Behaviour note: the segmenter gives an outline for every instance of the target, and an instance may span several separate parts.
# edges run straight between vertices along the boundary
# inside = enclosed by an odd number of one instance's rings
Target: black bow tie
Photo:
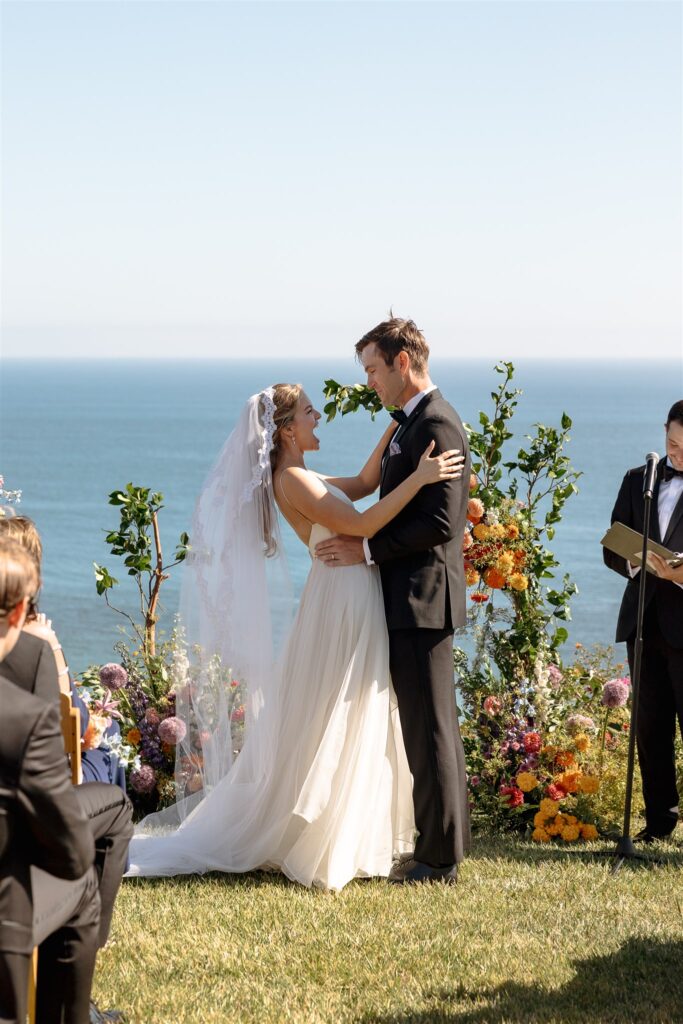
[[[408,417],[405,412],[401,409],[397,409],[390,412],[390,416],[397,422],[401,425],[407,421]]]
[[[666,463],[663,470],[663,476],[662,478],[664,482],[668,482],[675,477],[683,477],[683,470],[678,470],[671,466]]]

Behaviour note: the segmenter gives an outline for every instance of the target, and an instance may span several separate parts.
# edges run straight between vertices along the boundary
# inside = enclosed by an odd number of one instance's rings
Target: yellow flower
[[[509,584],[514,590],[521,591],[525,591],[528,587],[528,579],[524,574],[517,572],[511,575],[509,579]]]
[[[589,794],[594,794],[599,791],[600,783],[599,777],[590,775],[583,775],[579,781],[579,790],[584,793]]]
[[[559,810],[557,802],[549,798],[544,798],[540,803],[540,812],[549,818],[554,817],[558,814]]]
[[[465,572],[465,581],[467,586],[473,586],[477,584],[480,579],[480,575],[476,570],[472,568],[468,568]]]
[[[580,835],[580,830],[578,826],[574,824],[571,824],[564,827],[561,834],[563,841],[568,842],[574,841],[578,839]]]
[[[499,523],[494,523],[489,527],[489,531],[488,536],[492,539],[502,539],[505,537],[506,533],[505,527],[504,527]]]
[[[541,754],[546,756],[554,760],[557,754],[558,750],[557,746],[551,745],[546,745],[541,748]]]
[[[516,781],[519,788],[525,793],[531,792],[533,789],[537,787],[538,783],[536,776],[529,772],[522,772],[516,777]]]
[[[536,842],[548,842],[551,838],[549,833],[544,828],[538,827],[533,830],[532,836],[532,840]]]
[[[472,532],[476,540],[485,540],[489,535],[489,529],[484,523],[480,523],[475,525]]]
[[[593,840],[598,838],[598,832],[596,827],[592,824],[583,824],[581,827],[581,835],[584,840]]]
[[[496,569],[504,576],[508,576],[513,571],[514,565],[514,557],[508,552],[504,552],[498,559],[496,563]]]
[[[590,739],[588,735],[584,733],[579,733],[574,739],[574,745],[579,752],[584,752],[588,750],[591,744]]]

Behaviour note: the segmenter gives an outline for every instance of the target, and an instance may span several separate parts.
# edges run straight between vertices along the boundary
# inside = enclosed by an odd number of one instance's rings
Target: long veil
[[[241,780],[256,781],[268,772],[274,748],[273,740],[280,698],[275,653],[277,637],[284,635],[291,620],[293,600],[274,497],[270,456],[275,428],[272,387],[250,397],[207,478],[195,506],[190,535],[190,550],[184,565],[175,661],[171,669],[176,697],[176,714],[185,724],[185,734],[176,746],[176,804],[143,820],[143,830],[179,824],[225,776],[249,736],[240,768]]]

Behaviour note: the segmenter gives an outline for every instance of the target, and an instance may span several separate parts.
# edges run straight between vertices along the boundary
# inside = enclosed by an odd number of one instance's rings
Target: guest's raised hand
[[[417,478],[422,486],[448,480],[458,479],[462,476],[464,459],[458,449],[448,450],[432,458],[431,453],[434,449],[436,442],[432,439],[425,450],[415,471]]]

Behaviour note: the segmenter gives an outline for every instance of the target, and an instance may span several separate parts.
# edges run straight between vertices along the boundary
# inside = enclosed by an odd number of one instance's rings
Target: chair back
[[[79,784],[82,778],[81,765],[81,750],[80,715],[77,709],[72,706],[70,695],[62,692],[60,698],[61,725],[65,751],[69,757],[72,780],[75,785]]]

